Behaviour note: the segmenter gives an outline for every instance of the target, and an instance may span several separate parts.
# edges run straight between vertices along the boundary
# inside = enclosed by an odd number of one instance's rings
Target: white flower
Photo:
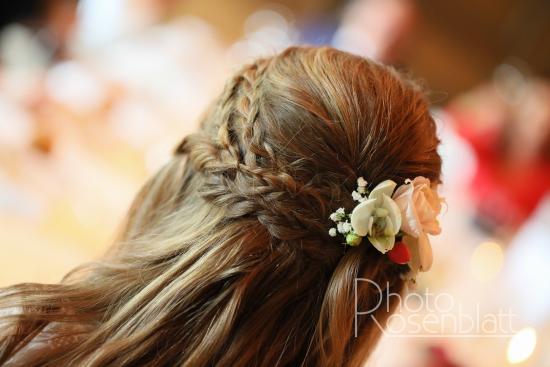
[[[360,187],[365,187],[369,184],[368,183],[363,177],[359,177],[357,180],[357,185]]]
[[[351,231],[352,229],[352,227],[350,223],[348,222],[344,222],[342,226],[343,230],[347,233]]]
[[[404,239],[411,250],[411,267],[424,271],[428,271],[432,264],[432,249],[427,234],[435,235],[440,233],[441,231],[437,217],[441,210],[442,199],[438,196],[437,191],[431,188],[429,179],[419,176],[411,180],[407,180],[405,185],[400,186],[393,195],[393,199],[399,208],[403,219],[402,229],[408,236]]]
[[[332,221],[336,222],[340,221],[345,218],[345,212],[344,208],[340,208],[335,211],[337,212],[333,212],[329,217]]]
[[[340,222],[338,223],[337,224],[337,229],[339,233],[346,234],[352,230],[352,227],[350,223],[348,222]]]
[[[363,198],[361,194],[356,191],[354,191],[353,190],[352,195],[353,200],[361,202]]]
[[[359,186],[357,190],[357,192],[361,194],[365,194],[367,191],[366,186]]]
[[[330,228],[329,230],[329,234],[331,237],[335,237],[337,234],[337,229],[335,228]]]
[[[395,182],[391,180],[386,180],[376,186],[370,193],[367,200],[363,201],[355,207],[351,214],[351,223],[354,233],[360,236],[366,236],[376,249],[383,253],[385,253],[393,248],[395,241],[395,236],[398,232],[401,226],[401,213],[399,208],[391,198],[392,193],[396,186]]]

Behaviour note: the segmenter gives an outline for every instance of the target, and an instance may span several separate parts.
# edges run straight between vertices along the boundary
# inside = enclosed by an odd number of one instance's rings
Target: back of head
[[[374,184],[390,178],[398,183],[419,175],[438,182],[441,164],[434,124],[422,91],[390,68],[331,48],[291,48],[274,57],[259,60],[237,72],[204,117],[199,131],[184,138],[171,162],[146,184],[134,202],[121,236],[107,259],[93,266],[80,276],[72,275],[59,285],[16,288],[0,302],[0,306],[32,288],[37,295],[18,302],[27,313],[18,319],[19,336],[36,329],[37,322],[88,323],[92,327],[70,351],[58,351],[37,359],[86,365],[130,365],[137,364],[205,366],[360,366],[373,348],[381,332],[370,317],[359,317],[355,336],[355,309],[368,309],[378,302],[380,295],[369,287],[354,287],[354,278],[368,278],[396,293],[403,291],[402,267],[389,261],[371,246],[348,247],[328,235],[330,213],[340,207],[353,207],[351,195],[359,176]],[[392,310],[380,309],[373,316],[382,324]],[[23,337],[13,336],[2,341],[12,349]]]

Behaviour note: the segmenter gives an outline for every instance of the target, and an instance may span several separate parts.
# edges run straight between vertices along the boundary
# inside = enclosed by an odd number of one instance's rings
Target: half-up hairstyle
[[[354,287],[355,278],[367,278],[395,293],[403,292],[402,267],[393,263],[371,246],[348,247],[328,235],[330,213],[340,207],[353,207],[352,192],[359,176],[374,184],[390,178],[401,185],[405,179],[421,175],[435,182],[439,182],[441,161],[437,152],[438,140],[425,96],[418,87],[389,67],[330,48],[293,47],[271,58],[257,60],[235,74],[202,120],[200,130],[184,138],[169,163],[141,189],[134,202],[117,241],[103,260],[71,272],[59,285],[19,284],[1,291],[0,307],[19,310],[0,320],[6,325],[0,340],[0,363],[48,366],[270,366],[362,366],[381,334],[372,317],[360,316],[355,330],[355,310],[368,310],[378,303],[380,294],[371,287]],[[371,315],[382,325],[397,305],[392,299],[390,309],[380,308]],[[51,336],[38,353],[32,337]]]

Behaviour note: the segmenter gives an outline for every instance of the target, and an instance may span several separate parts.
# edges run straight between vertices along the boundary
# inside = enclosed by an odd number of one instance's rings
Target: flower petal
[[[410,184],[405,184],[398,187],[393,194],[392,198],[395,200],[396,198],[404,195],[407,196],[407,192],[410,191],[411,191],[412,194],[413,186]]]
[[[384,254],[393,248],[393,247],[395,243],[395,237],[393,236],[383,236],[373,237],[369,236],[368,238],[372,245],[379,251]]]
[[[412,181],[413,186],[428,185],[426,186],[430,187],[430,181],[429,179],[422,176],[416,176]]]
[[[394,199],[394,200],[400,209],[402,217],[402,221],[401,230],[406,233],[412,236],[417,237],[419,236],[422,230],[422,224],[419,220],[418,214],[416,210],[415,204],[412,200],[412,198],[407,195],[402,195]]]
[[[385,180],[377,185],[370,193],[369,195],[369,199],[376,199],[378,204],[378,205],[382,205],[382,198],[384,194],[390,197],[391,197],[392,194],[394,190],[397,185],[394,181],[390,180]]]
[[[368,226],[367,224],[368,230],[368,235],[372,234],[372,229],[374,222],[374,218],[372,215],[370,218],[369,216],[368,222]]]
[[[384,235],[387,236],[396,236],[394,235],[398,232],[395,229],[394,225],[390,217],[389,216],[384,219],[385,221]]]
[[[411,254],[411,258],[409,262],[409,266],[411,269],[413,273],[419,272],[418,271],[420,267],[420,261],[419,250],[418,239],[414,237],[409,235],[405,235],[402,240],[408,247],[410,251]]]
[[[431,245],[427,235],[423,231],[418,238],[418,242],[419,258],[420,266],[419,270],[424,272],[428,271],[431,267],[433,262],[433,255]]]
[[[364,236],[368,234],[372,225],[372,223],[369,227],[369,218],[371,218],[374,210],[376,206],[376,200],[366,200],[357,205],[353,210],[350,217],[353,230],[356,234],[360,236]]]
[[[424,224],[423,225],[424,232],[433,235],[437,235],[441,233],[441,228],[437,219],[433,219],[435,220],[428,222]]]
[[[393,235],[395,235],[399,230],[402,224],[401,211],[397,204],[388,196],[384,194],[383,197],[383,207],[389,211],[388,217],[394,226],[394,231]]]
[[[428,238],[426,234],[423,233],[417,238],[410,236],[404,236],[403,240],[407,245],[411,253],[411,259],[409,263],[410,268],[414,273],[419,271],[424,272],[428,271],[431,267],[433,262],[433,255],[431,246]]]

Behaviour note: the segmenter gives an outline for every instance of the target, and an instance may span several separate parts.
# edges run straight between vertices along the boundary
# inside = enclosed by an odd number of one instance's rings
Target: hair
[[[369,245],[349,247],[328,235],[330,213],[339,207],[353,207],[352,192],[360,175],[373,185],[389,178],[399,183],[421,174],[434,182],[440,181],[441,159],[437,152],[438,140],[426,97],[417,85],[387,66],[331,48],[292,47],[273,57],[256,60],[236,73],[204,116],[198,131],[184,138],[170,161],[145,184],[135,199],[115,244],[101,261],[80,268],[68,274],[60,284],[20,284],[4,289],[0,298],[0,308],[18,308],[16,314],[3,317],[8,329],[0,339],[0,364],[21,353],[31,338],[50,327],[54,338],[65,338],[63,343],[27,358],[27,365],[107,366],[148,365],[215,366],[361,366],[375,346],[381,331],[371,317],[358,317],[355,331],[355,310],[366,310],[379,303],[381,295],[371,287],[354,286],[355,278],[367,278],[395,293],[404,292],[403,267],[392,262]],[[382,326],[397,305],[390,299],[391,308],[379,308],[371,314]]]

